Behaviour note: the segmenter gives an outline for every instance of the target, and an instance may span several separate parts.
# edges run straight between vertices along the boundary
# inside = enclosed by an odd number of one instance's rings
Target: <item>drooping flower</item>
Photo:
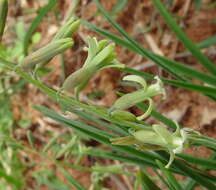
[[[116,138],[112,138],[111,140],[112,144],[119,145],[134,145],[140,150],[164,150],[170,153],[170,157],[169,161],[165,168],[169,168],[173,161],[176,153],[181,153],[184,149],[184,148],[188,147],[189,142],[188,141],[188,137],[193,133],[188,133],[186,128],[180,129],[178,125],[176,131],[173,133],[169,132],[165,127],[158,125],[154,125],[153,124],[152,129],[129,130],[131,134],[131,136],[122,137]]]
[[[149,102],[149,106],[146,112],[142,115],[137,117],[138,120],[142,120],[149,116],[150,112],[151,113],[153,106],[153,102],[152,97],[160,94],[165,95],[165,90],[163,86],[163,84],[159,77],[156,76],[155,78],[157,81],[157,82],[153,84],[148,86],[144,78],[141,77],[136,75],[129,75],[125,77],[124,76],[123,80],[135,82],[141,85],[141,89],[137,90],[137,91],[126,94],[119,98],[109,110],[112,115],[112,113],[114,110],[118,110],[125,109],[129,108],[137,104],[147,100]]]
[[[80,91],[84,88],[95,73],[100,70],[105,68],[112,67],[124,67],[124,65],[119,63],[116,59],[115,60],[116,55],[114,51],[116,46],[112,43],[109,44],[107,40],[102,40],[98,42],[95,38],[89,38],[91,37],[87,38],[88,43],[88,47],[83,48],[88,52],[88,54],[87,58],[82,68],[78,70],[73,73],[64,81],[63,85],[59,91],[74,89],[76,98],[78,99]]]

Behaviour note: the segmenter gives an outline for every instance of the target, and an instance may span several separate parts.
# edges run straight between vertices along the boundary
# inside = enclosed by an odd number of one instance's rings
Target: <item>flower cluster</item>
[[[96,38],[89,38],[91,37],[87,38],[88,43],[88,47],[83,48],[88,52],[88,56],[82,68],[73,73],[65,80],[61,90],[66,90],[75,89],[75,95],[77,99],[79,98],[79,94],[81,90],[85,87],[94,74],[98,71],[105,68],[111,67],[115,67],[119,68],[124,67],[124,65],[119,63],[115,58],[116,56],[114,49],[115,51],[115,45],[112,43],[108,43],[108,41],[106,40],[97,41]]]

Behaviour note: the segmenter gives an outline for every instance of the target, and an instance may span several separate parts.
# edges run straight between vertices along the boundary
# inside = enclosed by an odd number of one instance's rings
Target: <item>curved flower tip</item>
[[[163,99],[167,98],[166,97],[166,93],[163,82],[162,81],[158,76],[155,76],[154,78],[156,81],[157,82],[149,86],[149,89],[153,89],[159,92],[158,93],[158,94],[162,94],[163,95]]]
[[[65,38],[71,37],[71,35],[77,31],[81,22],[81,20],[80,19],[76,20],[73,17],[69,19],[66,23],[62,25],[52,40],[53,41],[54,41]]]
[[[170,155],[169,161],[168,164],[164,167],[168,169],[174,160],[175,159],[175,155],[173,151],[171,150],[169,151]]]
[[[62,87],[62,90],[68,90],[76,88],[75,89],[75,94],[77,99],[78,99],[80,91],[85,88],[89,81],[96,72],[102,69],[109,67],[121,68],[125,65],[119,63],[116,59],[115,61],[116,53],[114,52],[115,48],[115,44],[111,43],[109,45],[107,40],[102,40],[98,42],[96,38],[94,38],[88,37],[87,39],[88,47],[83,48],[88,52],[88,54],[87,58],[82,68],[75,72],[70,75],[65,81]]]
[[[193,129],[189,128],[183,128],[182,130],[182,134],[184,131],[185,135],[190,136],[201,136],[203,135],[199,132]]]
[[[124,77],[123,78],[122,80],[126,81],[130,81],[135,82],[141,85],[144,89],[145,91],[147,87],[147,83],[145,79],[144,78],[137,75],[128,75]]]
[[[143,115],[142,113],[142,115],[137,117],[137,121],[138,119],[140,121],[145,119],[150,116],[151,113],[153,109],[154,105],[154,103],[152,99],[151,98],[147,98],[147,100],[149,103],[149,105],[147,109]]]

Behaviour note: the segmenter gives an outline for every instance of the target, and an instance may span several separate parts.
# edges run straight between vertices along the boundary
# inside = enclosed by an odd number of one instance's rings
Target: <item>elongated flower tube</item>
[[[52,40],[51,43],[57,41],[61,39],[63,39],[71,37],[72,34],[77,31],[81,22],[80,19],[76,20],[74,18],[70,18],[66,23],[62,25]],[[37,74],[37,71],[42,68],[46,65],[48,64],[48,63],[51,59],[51,58],[38,64],[37,65],[34,71],[35,74]]]
[[[132,145],[130,144],[136,145],[136,147],[140,150],[164,150],[169,152],[170,156],[170,157],[169,161],[165,168],[169,168],[169,167],[173,161],[176,153],[180,153],[182,152],[184,148],[188,146],[188,140],[189,133],[187,133],[185,129],[179,129],[179,127],[177,124],[177,130],[173,133],[169,132],[166,128],[159,125],[154,125],[153,124],[152,129],[147,130],[146,129],[136,130],[130,130],[131,134],[131,136],[116,138],[111,139],[112,144],[119,145]]]
[[[44,61],[46,61],[55,56],[61,53],[62,53],[73,45],[74,41],[70,38],[64,38],[66,39],[61,39],[50,43],[44,47],[34,52],[23,59],[22,62],[14,69],[29,70],[30,70],[36,66],[34,65],[36,65]]]
[[[8,7],[8,1],[6,0],[0,0],[0,42],[1,42],[5,27],[6,19],[7,19]]]
[[[110,109],[110,113],[111,113],[115,110],[126,109],[131,107],[139,103],[147,100],[149,102],[149,106],[146,112],[142,115],[137,117],[138,120],[142,120],[149,116],[150,112],[151,113],[153,106],[153,104],[152,97],[160,94],[165,95],[165,89],[164,89],[162,81],[156,75],[155,79],[158,81],[156,83],[148,86],[146,82],[142,77],[134,75],[129,75],[123,78],[123,80],[125,80],[135,82],[141,85],[141,89],[138,90],[134,92],[126,94],[119,98]]]
[[[88,52],[88,56],[82,68],[77,71],[73,73],[64,81],[63,85],[60,90],[60,91],[73,89],[75,90],[75,95],[77,99],[79,98],[79,94],[81,90],[85,87],[94,74],[101,69],[109,67],[125,67],[121,64],[115,59],[116,55],[114,51],[115,47],[115,45],[111,43],[112,44],[108,44],[108,41],[104,40],[97,42],[96,38],[90,38],[90,37],[87,39],[88,43],[88,47],[83,48]]]

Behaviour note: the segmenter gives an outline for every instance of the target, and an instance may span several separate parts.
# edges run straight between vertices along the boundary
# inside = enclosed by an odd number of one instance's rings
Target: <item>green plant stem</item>
[[[76,100],[62,95],[58,95],[57,92],[47,87],[38,81],[34,79],[28,74],[21,71],[16,71],[17,73],[18,74],[28,81],[36,86],[45,93],[51,98],[58,102],[60,101],[60,99],[64,102],[83,109],[97,113],[103,118],[107,119],[109,122],[110,120],[109,116],[104,109],[95,108],[92,106],[87,105],[77,101]],[[112,146],[119,151],[127,152],[131,152],[131,154],[138,156],[138,157],[144,159],[144,157],[146,161],[149,164],[156,165],[152,161],[155,159],[153,158],[158,159],[158,158],[159,157],[152,153],[148,152],[140,152],[130,147]],[[207,180],[202,181],[206,179],[200,180],[199,174],[197,175],[191,168],[187,167],[186,168],[184,164],[180,164],[180,162],[175,162],[178,169],[179,168],[183,171],[184,175],[189,175],[198,182],[205,186],[210,187],[215,187],[212,183]],[[5,64],[3,65],[12,70],[13,70],[16,64],[14,64],[5,60],[4,59],[0,58],[0,63]],[[109,139],[108,141],[104,139],[102,143],[110,145]],[[79,130],[84,130],[81,128],[79,128]],[[95,135],[97,135],[98,136],[99,135],[95,133]],[[88,134],[88,133],[89,132],[85,133]],[[102,138],[102,137],[103,136],[99,137]]]

